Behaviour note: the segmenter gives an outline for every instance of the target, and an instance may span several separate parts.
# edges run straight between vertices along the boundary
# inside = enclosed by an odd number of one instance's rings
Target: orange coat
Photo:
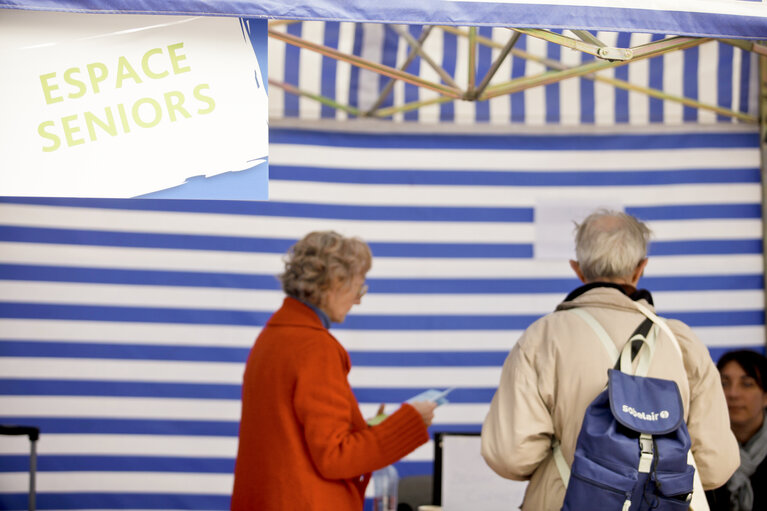
[[[364,502],[364,493],[372,472],[398,460],[429,439],[427,430],[419,413],[412,406],[404,405],[378,426],[371,427],[366,424],[347,379],[351,364],[348,354],[338,341],[326,330],[313,310],[289,296],[264,327],[249,355],[244,376],[239,442],[231,507],[232,511],[362,511]]]

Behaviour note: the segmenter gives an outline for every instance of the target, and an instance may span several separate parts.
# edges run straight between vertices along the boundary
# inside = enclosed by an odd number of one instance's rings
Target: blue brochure
[[[430,389],[420,393],[412,397],[405,402],[410,403],[420,401],[431,401],[435,403],[439,406],[448,403],[446,396],[456,387],[445,389],[444,391],[436,389]],[[367,421],[368,425],[373,426],[377,425],[384,421],[388,416],[388,414],[381,413],[372,418]]]
[[[452,387],[447,389],[443,391],[435,389],[427,390],[417,395],[410,398],[405,402],[410,403],[420,401],[430,401],[435,402],[439,406],[448,403],[446,396],[456,387]]]

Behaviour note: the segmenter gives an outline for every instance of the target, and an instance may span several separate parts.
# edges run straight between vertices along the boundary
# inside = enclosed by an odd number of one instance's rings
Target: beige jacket
[[[553,460],[551,445],[554,439],[560,439],[565,460],[572,465],[576,442],[586,408],[607,383],[607,370],[615,364],[586,321],[566,310],[582,306],[605,328],[619,350],[644,317],[634,306],[630,298],[617,289],[609,287],[597,287],[559,305],[556,311],[536,321],[526,330],[505,361],[500,382],[482,429],[482,455],[492,469],[505,478],[530,481],[522,508],[530,511],[560,510],[563,502],[565,489]],[[739,465],[739,449],[729,424],[728,412],[718,372],[706,348],[686,324],[676,320],[667,320],[679,343],[684,357],[684,366],[671,340],[663,332],[659,335],[648,376],[675,380],[680,390],[693,451],[704,488],[709,489],[723,485]]]

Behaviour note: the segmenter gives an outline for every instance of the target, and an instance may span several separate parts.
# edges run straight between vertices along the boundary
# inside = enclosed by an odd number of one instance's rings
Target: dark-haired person
[[[723,487],[706,493],[712,511],[746,511],[767,510],[767,427],[765,427],[765,409],[767,405],[767,359],[759,353],[746,350],[739,350],[725,353],[717,363],[721,378],[729,413],[731,428],[740,446],[741,465]]]
[[[351,365],[348,353],[328,330],[330,324],[343,322],[351,307],[360,302],[367,289],[364,278],[373,264],[369,246],[360,239],[346,237],[331,231],[309,233],[291,248],[285,259],[285,271],[280,277],[286,296],[282,306],[268,321],[255,342],[246,364],[242,393],[242,410],[231,509],[237,511],[362,511],[365,491],[371,472],[395,462],[429,440],[427,426],[431,424],[435,404],[430,402],[404,404],[379,425],[370,427],[362,416],[347,378]]]

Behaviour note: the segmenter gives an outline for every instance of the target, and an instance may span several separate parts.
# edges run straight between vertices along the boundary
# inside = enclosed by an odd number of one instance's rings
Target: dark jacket
[[[757,468],[750,478],[754,496],[753,511],[767,510],[767,458],[765,458]],[[730,511],[730,493],[725,485],[717,489],[705,492],[707,497],[711,511]]]

